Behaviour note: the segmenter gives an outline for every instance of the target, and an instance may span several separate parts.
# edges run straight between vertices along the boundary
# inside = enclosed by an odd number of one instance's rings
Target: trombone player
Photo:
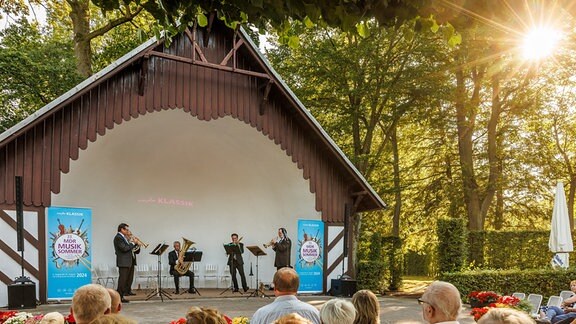
[[[118,224],[117,232],[118,231],[113,241],[116,257],[116,263],[119,271],[118,284],[117,290],[120,295],[122,304],[130,302],[124,297],[130,295],[135,295],[131,290],[132,283],[134,278],[134,268],[136,264],[136,254],[140,253],[140,246],[145,246],[145,244],[132,234],[129,228],[129,225],[125,223]]]
[[[244,244],[240,242],[238,238],[238,234],[234,233],[231,236],[232,242],[227,245],[232,246],[237,246],[240,253],[235,252],[228,255],[228,263],[233,284],[233,292],[239,292],[239,288],[237,279],[236,274],[236,269],[240,275],[242,285],[244,292],[248,291],[248,286],[246,281],[243,264],[244,264],[242,255],[244,251]]]
[[[181,251],[181,245],[179,241],[174,241],[173,246],[174,250],[169,252],[168,256],[170,268],[170,274],[174,277],[175,291],[176,294],[179,294],[179,278],[182,276],[189,276],[189,288],[187,292],[192,294],[196,292],[194,285],[194,273],[190,270],[182,274],[174,269],[178,264],[182,264],[186,251]]]

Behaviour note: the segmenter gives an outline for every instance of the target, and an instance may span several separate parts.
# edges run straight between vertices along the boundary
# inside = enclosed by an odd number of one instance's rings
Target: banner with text
[[[47,296],[49,300],[71,299],[75,290],[81,286],[91,283],[91,223],[92,213],[91,209],[85,208],[57,207],[49,207],[47,211],[47,241]]]
[[[300,277],[300,282],[299,293],[318,293],[323,291],[323,270],[324,248],[323,244],[324,238],[324,223],[319,220],[298,220],[297,251],[297,260],[295,268]]]

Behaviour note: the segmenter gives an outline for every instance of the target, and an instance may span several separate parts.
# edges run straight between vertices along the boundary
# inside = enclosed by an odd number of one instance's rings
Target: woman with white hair
[[[331,299],[323,305],[320,311],[320,318],[322,323],[327,324],[353,324],[356,316],[356,311],[354,305],[350,302],[346,300],[342,299]]]

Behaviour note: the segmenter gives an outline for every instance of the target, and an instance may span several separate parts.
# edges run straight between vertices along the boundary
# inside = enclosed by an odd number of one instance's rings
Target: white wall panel
[[[93,264],[108,264],[115,267],[115,256],[112,242],[118,223],[125,222],[131,225],[132,231],[151,246],[137,257],[139,263],[156,264],[156,257],[148,254],[154,245],[161,242],[171,243],[184,237],[195,242],[195,247],[205,253],[200,267],[200,278],[206,263],[219,264],[222,271],[226,265],[226,257],[222,244],[230,241],[230,233],[236,232],[242,237],[245,245],[261,245],[277,235],[277,227],[286,227],[295,244],[297,219],[321,219],[320,213],[315,210],[315,197],[309,190],[309,184],[302,176],[302,172],[281,149],[265,136],[245,123],[228,117],[204,123],[178,109],[144,115],[118,126],[80,152],[80,159],[71,163],[70,172],[62,177],[61,193],[53,196],[53,206],[88,207],[93,209]],[[268,255],[260,258],[260,279],[269,283],[275,270],[273,266],[274,252],[267,248]],[[246,274],[252,261],[255,270],[255,257],[246,250],[244,254]],[[293,265],[295,260],[295,245],[291,254]],[[161,261],[167,263],[167,254]]]

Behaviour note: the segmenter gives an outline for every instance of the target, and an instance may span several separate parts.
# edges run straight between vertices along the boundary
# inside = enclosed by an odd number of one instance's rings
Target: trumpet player
[[[124,223],[119,224],[117,229],[118,231],[113,241],[116,257],[116,262],[119,272],[119,274],[117,290],[120,295],[122,304],[130,302],[124,296],[135,295],[131,290],[131,288],[134,276],[134,268],[136,264],[136,254],[140,253],[140,245],[144,245],[137,237],[133,236],[129,228],[129,224]]]
[[[272,240],[270,244],[275,252],[276,252],[274,266],[278,269],[276,270],[286,267],[291,267],[290,263],[291,247],[291,240],[287,236],[287,232],[285,228],[278,228],[278,241]]]
[[[238,238],[238,234],[235,233],[231,234],[231,241],[228,245],[233,245],[238,246],[238,251],[241,253],[232,253],[228,255],[228,264],[230,269],[230,273],[232,278],[233,288],[233,292],[239,292],[239,287],[236,274],[236,270],[240,275],[241,281],[244,292],[248,291],[248,287],[244,271],[244,264],[242,254],[244,251],[244,244],[240,242]]]

